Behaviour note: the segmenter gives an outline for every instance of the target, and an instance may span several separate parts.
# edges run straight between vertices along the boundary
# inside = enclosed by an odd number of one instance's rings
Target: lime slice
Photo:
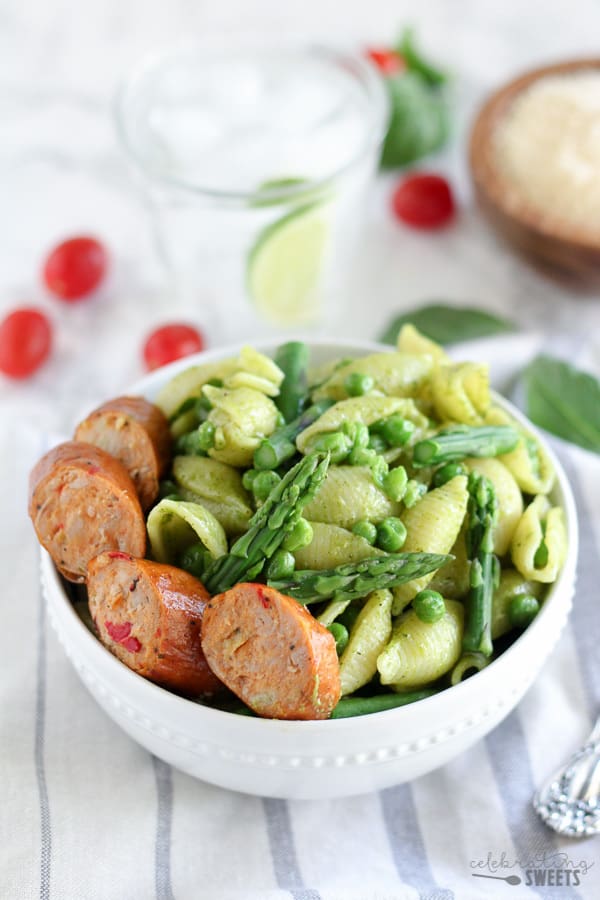
[[[329,235],[329,225],[324,206],[320,204],[311,204],[300,207],[267,227],[259,235],[249,254],[247,266],[247,283],[249,292],[259,314],[273,324],[284,326],[307,324],[316,319],[319,303],[319,282],[324,264]]]

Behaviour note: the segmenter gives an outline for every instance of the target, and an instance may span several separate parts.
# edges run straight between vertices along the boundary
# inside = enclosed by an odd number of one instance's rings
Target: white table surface
[[[556,59],[597,53],[600,5],[594,0],[411,0],[305,0],[299,3],[276,0],[86,0],[3,0],[0,15],[0,315],[13,306],[31,302],[45,309],[56,324],[56,350],[50,363],[31,381],[19,384],[0,379],[3,420],[2,551],[13,577],[5,602],[28,602],[28,596],[16,596],[26,582],[25,568],[36,564],[32,537],[25,515],[25,473],[39,450],[35,430],[70,431],[78,416],[97,402],[121,391],[143,373],[139,350],[144,334],[169,315],[169,302],[144,209],[131,185],[113,133],[109,109],[115,85],[131,64],[148,51],[183,37],[215,31],[313,35],[331,40],[385,43],[404,22],[412,22],[433,58],[443,60],[456,74],[456,135],[449,150],[428,164],[451,176],[461,205],[457,223],[437,236],[412,232],[392,220],[387,209],[391,178],[380,179],[370,200],[368,233],[361,251],[360,268],[339,335],[374,337],[392,313],[430,299],[472,303],[512,316],[526,329],[538,331],[552,348],[571,350],[586,342],[586,358],[592,365],[600,363],[600,302],[596,293],[578,294],[539,275],[500,246],[472,205],[465,160],[465,140],[474,111],[488,91],[523,68]],[[82,231],[104,234],[116,260],[109,284],[90,302],[71,307],[45,296],[38,274],[44,252],[59,236]],[[546,757],[538,745],[533,768],[537,778],[583,735],[589,713],[577,720],[577,735],[562,735]],[[432,840],[429,854],[444,853],[450,838],[434,831],[435,808],[422,806]],[[39,885],[29,872],[17,897],[39,896]],[[52,636],[47,638],[53,666],[67,666]],[[18,617],[10,616],[11,639],[20,640]],[[594,475],[598,494],[598,469],[588,459],[586,471]],[[588,860],[600,860],[588,841],[584,854]],[[497,897],[506,886],[489,881]],[[424,796],[430,788],[420,787],[415,796]],[[571,661],[574,652],[570,643],[565,651]],[[446,783],[442,773],[436,783],[441,789]],[[486,841],[495,830],[485,825]],[[53,896],[61,897],[60,887],[55,883]]]

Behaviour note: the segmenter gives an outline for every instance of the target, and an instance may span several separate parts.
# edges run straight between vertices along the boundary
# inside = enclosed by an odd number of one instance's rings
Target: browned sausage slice
[[[104,451],[90,444],[74,442],[66,442],[52,449],[40,460],[31,472],[29,487],[29,513],[40,542],[49,553],[60,572],[70,581],[85,582],[88,561],[105,550],[121,550],[140,556],[144,556],[146,543],[145,521],[133,482],[122,464]]]
[[[171,437],[167,419],[159,408],[141,397],[124,396],[110,400],[95,410],[76,427],[75,440],[87,442],[96,445],[121,461],[131,476],[138,492],[142,508],[146,510],[152,505],[158,494],[160,478],[168,468],[171,454]]]
[[[202,645],[208,663],[214,672],[240,699],[261,716],[282,719],[323,719],[329,716],[340,698],[340,680],[338,659],[333,635],[295,600],[261,584],[241,583],[212,599],[205,610],[202,632]]]
[[[203,612],[210,597],[203,585],[187,572],[171,566],[134,558],[119,552],[109,552],[92,559],[88,567],[88,594],[90,611],[102,641],[121,661],[144,677],[170,688],[191,695],[211,694],[224,687],[212,672],[203,654],[200,637]]]

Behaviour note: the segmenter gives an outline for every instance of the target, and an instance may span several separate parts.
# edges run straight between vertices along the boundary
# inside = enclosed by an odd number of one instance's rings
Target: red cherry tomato
[[[160,327],[149,335],[143,347],[143,357],[148,370],[152,370],[178,359],[200,351],[204,348],[204,339],[202,334],[192,326],[180,323],[171,323]]]
[[[374,63],[383,75],[388,76],[404,71],[406,67],[405,62],[401,54],[396,51],[386,48],[367,48],[366,53],[367,57]]]
[[[51,326],[46,316],[35,308],[20,308],[9,313],[0,324],[0,371],[13,379],[25,379],[34,373],[46,360],[51,349],[52,335]]]
[[[453,218],[455,211],[455,203],[450,185],[443,177],[433,174],[415,174],[409,176],[398,185],[392,196],[392,205],[396,217],[412,227],[424,229],[436,229],[444,226]]]
[[[108,254],[103,245],[93,237],[80,236],[66,240],[55,247],[46,260],[43,271],[44,281],[49,291],[56,296],[68,302],[76,301],[87,295],[96,289],[104,278],[108,264]]]

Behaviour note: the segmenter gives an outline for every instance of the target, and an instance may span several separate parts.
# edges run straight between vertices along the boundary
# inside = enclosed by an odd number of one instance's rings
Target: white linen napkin
[[[3,585],[0,606],[3,639],[0,667],[0,898],[11,900],[39,897],[43,900],[269,900],[452,900],[541,897],[592,900],[600,895],[600,857],[598,839],[570,842],[556,837],[539,822],[531,808],[532,790],[584,740],[600,707],[600,458],[555,440],[555,445],[572,481],[582,529],[577,591],[571,621],[542,674],[519,706],[491,735],[448,765],[412,783],[352,799],[289,802],[240,795],[194,780],[149,755],[117,728],[83,688],[48,625],[39,587],[38,550],[26,512],[26,477],[42,450],[44,436],[11,414],[0,433],[0,466],[4,474],[0,487],[0,542],[3,553]],[[506,386],[515,371],[540,345],[536,338],[506,338],[471,344],[458,355],[492,359],[492,371]],[[555,870],[576,867],[570,886],[527,885],[524,869]],[[523,881],[516,888],[502,880],[473,878],[474,873],[498,876],[519,875]]]

